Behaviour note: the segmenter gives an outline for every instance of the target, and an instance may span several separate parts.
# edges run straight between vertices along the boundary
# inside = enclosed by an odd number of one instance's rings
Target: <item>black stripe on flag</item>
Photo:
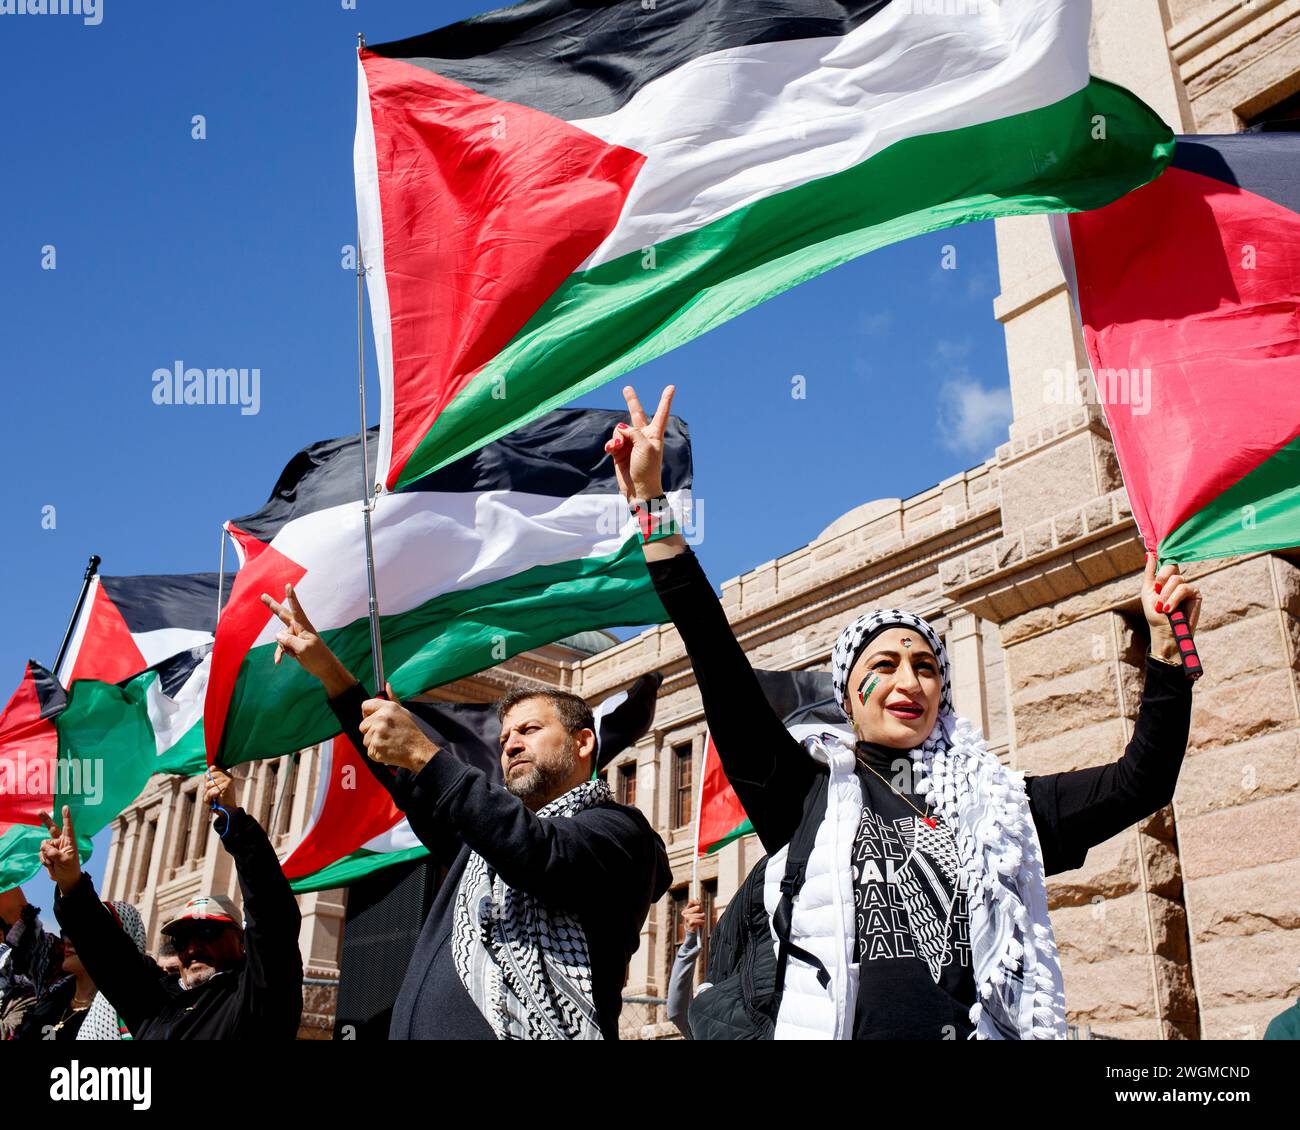
[[[603,449],[616,424],[627,419],[626,412],[597,409],[559,409],[402,488],[400,492],[459,492],[513,491],[562,499],[585,493],[618,493],[612,459]],[[359,445],[357,435],[315,443],[296,454],[281,475],[266,505],[255,513],[232,520],[233,526],[267,543],[292,519],[359,499]],[[693,478],[689,434],[686,423],[673,415],[665,434],[663,480],[666,491],[689,489]],[[374,457],[376,429],[370,429],[369,454]]]
[[[835,702],[831,674],[827,672],[803,670],[787,671],[772,671],[755,669],[755,674],[765,697],[785,726],[820,724],[842,727],[846,724],[845,717]]]
[[[213,644],[207,644],[180,652],[154,665],[150,670],[157,672],[161,690],[169,697],[174,699],[213,648]],[[139,677],[137,674],[119,684],[124,687]]]
[[[600,117],[620,109],[641,87],[696,58],[724,50],[772,42],[842,36],[878,13],[889,0],[661,0],[649,6],[634,0],[529,0],[510,7],[491,11],[453,25],[402,40],[367,47],[376,54],[425,68],[497,100],[522,104],[566,120]]]
[[[105,594],[117,609],[132,634],[163,629],[176,628],[215,632],[219,573],[169,575],[109,576],[101,575],[99,579]],[[228,597],[231,585],[228,577],[223,596],[223,604]]]
[[[1300,133],[1283,132],[1177,137],[1172,166],[1236,186],[1300,214]]]
[[[28,660],[28,674],[32,680],[39,706],[39,719],[49,719],[58,714],[65,708],[67,701],[66,691],[49,670],[34,660]]]

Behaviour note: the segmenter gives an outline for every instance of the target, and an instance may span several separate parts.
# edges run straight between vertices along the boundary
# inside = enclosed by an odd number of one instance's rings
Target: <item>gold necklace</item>
[[[930,816],[928,802],[924,813],[907,795],[902,792],[865,760],[859,756],[858,761],[881,780],[916,812],[928,827],[935,829],[938,823],[937,819]]]
[[[78,1007],[75,998],[70,1003],[59,1022],[52,1027],[52,1031],[56,1032],[61,1030],[73,1017],[75,1013],[85,1012],[93,1001],[93,997],[85,1004]]]

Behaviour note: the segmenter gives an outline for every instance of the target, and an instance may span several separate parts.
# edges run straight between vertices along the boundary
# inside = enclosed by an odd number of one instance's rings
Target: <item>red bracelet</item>
[[[636,499],[629,501],[629,508],[637,520],[639,537],[643,545],[681,532],[666,494],[655,497],[645,501]]]

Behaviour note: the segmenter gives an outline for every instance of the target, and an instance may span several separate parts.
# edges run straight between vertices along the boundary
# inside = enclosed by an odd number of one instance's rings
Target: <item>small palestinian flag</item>
[[[46,835],[40,816],[54,811],[54,770],[58,755],[58,737],[53,718],[66,706],[66,693],[48,670],[30,660],[19,685],[0,716],[0,892],[27,882],[39,867],[39,845]]]
[[[301,840],[281,865],[296,892],[347,886],[381,869],[428,854],[405,819],[346,738],[340,736],[322,745],[320,771],[310,822]],[[494,782],[501,783],[499,724],[493,704],[434,703],[414,699],[405,703],[441,750],[480,769]],[[657,690],[663,678],[656,672],[637,679],[628,689],[605,700],[594,711],[598,743],[597,768],[602,768],[646,733],[653,722]]]
[[[663,622],[667,617],[651,583],[633,519],[617,487],[613,465],[603,446],[624,413],[601,410],[559,410],[401,490],[377,496],[372,515],[383,659],[394,692],[403,699],[500,663],[511,656],[584,630]],[[338,727],[319,682],[292,662],[272,664],[280,623],[259,600],[263,592],[279,597],[292,582],[311,621],[348,669],[365,684],[373,682],[361,505],[359,436],[313,444],[290,461],[263,510],[226,524],[244,559],[217,632],[205,721],[209,756],[226,765],[293,752],[331,737]],[[664,487],[689,528],[691,468],[687,427],[672,417],[665,436]]]
[[[1067,278],[1076,298],[1095,379],[1139,531],[1162,561],[1190,561],[1300,546],[1300,133],[1274,133],[1179,137],[1171,166],[1154,182],[1103,209],[1057,219],[1054,228]]]
[[[1082,0],[977,0],[955,6],[920,0],[530,0],[428,33],[361,49],[354,162],[360,227],[382,391],[379,479],[389,487],[404,484],[838,264],[902,239],[975,219],[1099,207],[1159,174],[1173,144],[1168,128],[1133,94],[1088,75],[1090,4]]]
[[[835,703],[831,675],[825,672],[756,670],[755,674],[770,705],[796,739],[827,731],[838,731],[850,737],[845,718]],[[713,853],[754,830],[726,776],[717,750],[710,734],[707,741],[699,795],[696,825],[697,855],[702,856]]]
[[[70,639],[68,651],[56,673],[64,687],[78,679],[91,679],[114,684],[172,656],[213,643],[217,612],[219,577],[216,573],[109,577],[97,574],[91,582]]]
[[[25,882],[39,870],[38,846],[46,834],[39,816],[59,812],[65,803],[71,807],[83,858],[89,855],[91,838],[134,802],[155,772],[191,775],[205,768],[201,721],[204,688],[211,645],[178,654],[118,684],[78,678],[66,693],[47,670],[30,660],[22,683],[0,717],[0,890]]]

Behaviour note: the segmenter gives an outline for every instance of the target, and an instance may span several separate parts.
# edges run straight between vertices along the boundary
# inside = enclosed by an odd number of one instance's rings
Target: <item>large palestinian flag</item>
[[[203,691],[211,645],[174,656],[118,684],[78,678],[66,693],[49,671],[30,660],[23,679],[0,718],[0,891],[27,881],[39,870],[38,846],[46,834],[39,816],[59,812],[65,803],[71,807],[83,858],[89,855],[92,837],[135,801],[153,773],[193,774],[205,768],[201,721]]]
[[[397,492],[376,498],[372,518],[384,665],[395,693],[402,699],[497,664],[518,653],[588,629],[662,622],[667,617],[649,579],[634,522],[618,490],[605,443],[624,414],[605,410],[559,410]],[[338,728],[320,684],[292,661],[272,664],[279,623],[259,600],[263,592],[282,597],[286,583],[293,583],[309,618],[349,670],[367,685],[373,682],[361,505],[359,436],[319,443],[294,456],[262,511],[226,524],[244,559],[217,632],[205,718],[209,756],[227,765],[291,752],[332,737]],[[685,424],[673,417],[665,437],[665,487],[681,515],[689,513],[690,451]]]
[[[1054,225],[1066,275],[1077,300],[1099,401],[1103,404],[1137,525],[1148,548],[1157,549],[1160,560],[1184,562],[1300,545],[1300,133],[1179,137],[1172,164],[1157,180],[1104,209],[1058,219]]]
[[[217,573],[169,575],[111,576],[97,575],[92,579],[73,630],[68,649],[56,675],[64,686],[70,686],[78,678],[115,683],[179,653],[212,644],[216,622],[219,578]]]
[[[341,736],[322,744],[320,767],[311,816],[301,840],[281,865],[295,892],[346,886],[394,864],[428,855],[386,790],[377,781],[347,739]],[[501,783],[499,724],[493,704],[441,703],[414,700],[404,703],[445,755],[453,756],[484,771],[493,782]],[[660,674],[650,673],[594,708],[598,743],[597,768],[602,768],[646,733],[653,721]]]
[[[849,735],[845,718],[835,703],[831,675],[827,672],[754,670],[769,705],[798,741],[810,734],[834,730]],[[710,854],[753,831],[753,827],[727,778],[717,749],[710,734],[707,739],[700,789],[697,799],[696,847],[698,856]]]
[[[407,483],[547,410],[638,366],[798,283],[877,247],[955,224],[1001,216],[1099,207],[1158,174],[1172,145],[1171,134],[1152,111],[1125,90],[1088,76],[1089,3],[1083,0],[1000,0],[955,6],[910,0],[529,0],[430,33],[361,49],[355,165],[359,218],[382,390],[379,476],[389,486]]]

